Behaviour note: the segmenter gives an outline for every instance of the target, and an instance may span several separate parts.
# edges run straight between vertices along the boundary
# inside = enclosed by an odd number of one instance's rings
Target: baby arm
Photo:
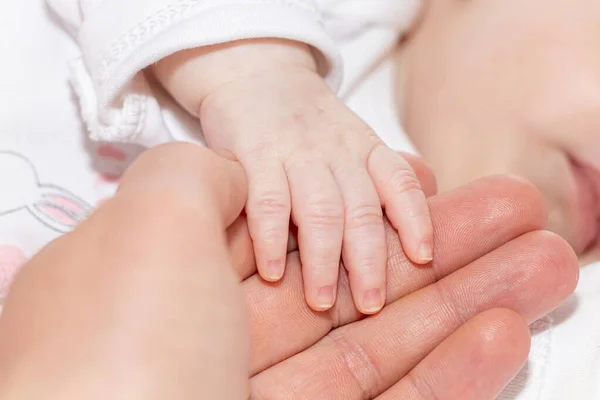
[[[295,42],[273,39],[256,39],[179,52],[154,66],[155,75],[178,102],[201,121],[205,137],[210,147],[226,149],[234,153],[243,165],[249,180],[250,189],[246,209],[259,271],[269,281],[278,281],[284,272],[290,217],[298,229],[298,237],[304,269],[305,294],[308,304],[316,310],[327,310],[335,303],[340,255],[342,255],[349,272],[354,300],[359,310],[365,313],[378,312],[385,300],[386,245],[382,216],[382,206],[400,234],[404,250],[414,262],[427,263],[432,259],[432,228],[425,196],[413,171],[402,157],[384,145],[370,128],[348,109],[328,87],[316,70],[316,64],[308,46]]]

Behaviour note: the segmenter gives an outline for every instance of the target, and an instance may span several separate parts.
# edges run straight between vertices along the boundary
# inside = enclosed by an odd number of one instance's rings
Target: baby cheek
[[[583,78],[585,71],[579,71],[567,79],[563,79],[567,84],[555,82],[546,84],[546,92],[540,90],[540,97],[533,104],[523,119],[527,122],[527,130],[545,141],[562,149],[581,161],[598,167],[600,156],[600,74],[596,77]],[[585,83],[585,88],[582,88],[582,79]]]

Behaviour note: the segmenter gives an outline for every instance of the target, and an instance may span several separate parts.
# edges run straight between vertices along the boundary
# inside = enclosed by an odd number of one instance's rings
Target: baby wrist
[[[151,67],[151,71],[166,90],[179,104],[191,114],[198,118],[203,101],[211,94],[233,82],[288,67],[307,69],[316,73],[317,65],[309,46],[305,44],[281,39],[255,39],[251,40],[243,40],[181,51],[166,58]]]

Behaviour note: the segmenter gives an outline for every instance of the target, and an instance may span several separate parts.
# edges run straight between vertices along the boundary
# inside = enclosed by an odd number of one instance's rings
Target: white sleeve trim
[[[80,27],[77,38],[81,48],[83,61],[73,66],[73,83],[80,98],[84,118],[93,139],[102,140],[134,142],[146,145],[152,145],[168,140],[161,131],[166,129],[156,116],[160,114],[160,108],[144,75],[144,68],[180,50],[247,38],[277,37],[304,42],[316,49],[320,55],[319,68],[334,90],[340,85],[342,75],[340,57],[333,41],[326,33],[321,23],[319,13],[312,0],[181,0],[177,1],[151,0],[129,2],[129,6],[123,7],[122,0],[105,0],[88,15]],[[140,7],[131,7],[131,3],[139,3]]]
[[[249,38],[283,38],[303,42],[312,46],[318,62],[319,71],[335,91],[343,97],[349,96],[353,88],[393,46],[399,35],[409,27],[419,11],[422,0],[46,0],[61,18],[80,46],[82,58],[71,63],[72,82],[80,100],[82,114],[92,139],[99,140],[131,142],[149,146],[172,140],[164,121],[165,97],[149,83],[144,71],[146,67],[178,51],[191,48]],[[342,83],[342,63],[345,69]]]

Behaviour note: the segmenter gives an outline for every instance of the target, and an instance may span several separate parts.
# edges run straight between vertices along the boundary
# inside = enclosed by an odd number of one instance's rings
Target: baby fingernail
[[[280,280],[283,274],[283,265],[281,261],[277,260],[270,260],[267,265],[267,269],[265,279],[266,279],[270,281],[276,281]]]
[[[382,292],[380,289],[371,289],[364,293],[363,298],[363,313],[371,314],[380,311],[384,304],[384,300]]]
[[[430,241],[426,241],[422,242],[419,248],[419,258],[421,262],[426,263],[432,261],[433,257],[433,247]]]
[[[320,288],[317,293],[317,303],[319,310],[326,310],[330,309],[333,305],[335,300],[335,294],[334,287],[331,285],[325,286]]]

